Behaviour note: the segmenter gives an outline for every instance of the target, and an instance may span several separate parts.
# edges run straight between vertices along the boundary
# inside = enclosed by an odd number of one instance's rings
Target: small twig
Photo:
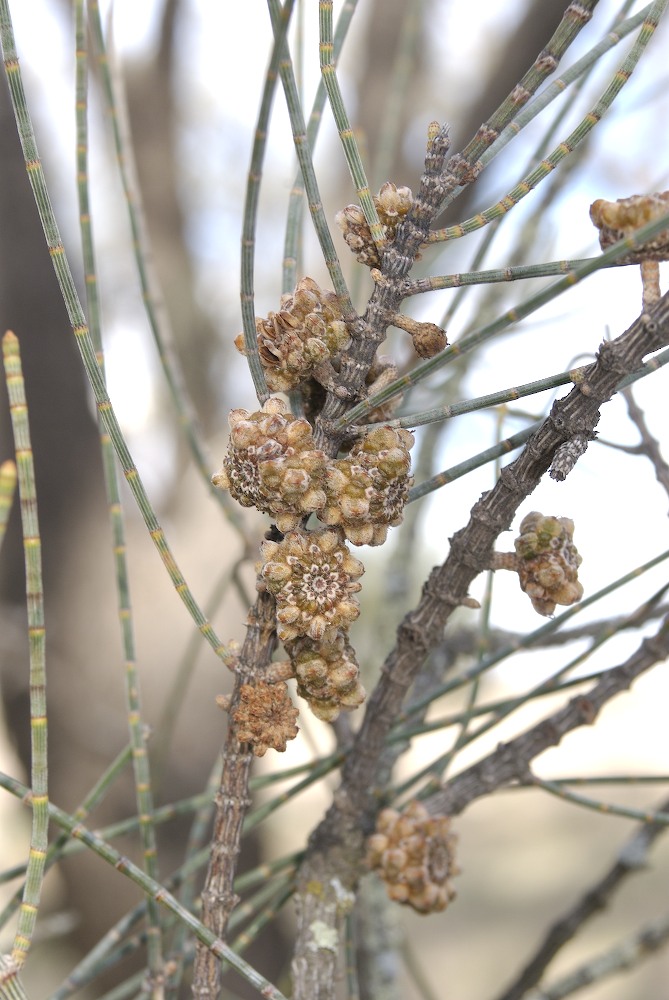
[[[630,686],[636,678],[669,655],[669,615],[654,638],[644,640],[638,650],[624,663],[605,672],[600,680],[587,694],[575,697],[562,709],[542,721],[510,742],[501,745],[493,752],[452,779],[442,791],[433,796],[425,803],[434,814],[454,815],[460,813],[473,801],[511,783],[527,780],[530,762],[546,749],[559,744],[564,735],[576,728],[593,723],[602,707],[613,697]]]
[[[657,837],[668,829],[666,825],[658,823],[644,823],[625,844],[614,863],[607,873],[584,893],[582,897],[553,924],[543,941],[516,980],[500,996],[496,1000],[520,1000],[530,988],[539,982],[552,959],[580,930],[589,919],[608,905],[614,893],[628,876],[644,868],[647,853]],[[669,798],[658,807],[661,812],[669,812]]]
[[[634,397],[631,388],[622,389],[622,394],[626,402],[629,416],[637,428],[642,440],[635,450],[639,453],[644,455],[652,462],[655,472],[656,478],[669,496],[669,465],[663,458],[659,443],[648,428],[643,410],[639,406]]]
[[[617,946],[585,963],[551,987],[528,994],[526,1000],[560,1000],[605,978],[630,969],[666,945],[669,938],[669,913],[659,919],[648,924]]]

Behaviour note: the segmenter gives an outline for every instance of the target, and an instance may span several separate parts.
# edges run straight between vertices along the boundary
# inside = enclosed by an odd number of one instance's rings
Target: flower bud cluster
[[[340,526],[345,536],[356,545],[380,545],[386,540],[388,527],[400,524],[411,483],[409,450],[415,440],[409,431],[382,426],[372,429],[354,445],[349,455],[341,459],[329,459],[323,451],[316,449],[310,423],[292,415],[283,401],[273,398],[266,401],[261,411],[233,410],[229,417],[231,432],[228,448],[221,470],[211,479],[215,486],[227,489],[242,506],[252,506],[274,517],[281,533],[295,529],[304,517],[313,512],[328,526]]]
[[[242,408],[232,410],[229,417],[230,439],[221,470],[211,478],[215,486],[227,490],[243,506],[255,506],[258,510],[274,517],[280,530],[284,532],[295,527],[304,516],[323,507],[326,499],[322,484],[328,459],[324,452],[315,448],[311,424],[291,414],[286,403],[276,398],[267,399],[260,411],[250,413]]]
[[[326,504],[318,516],[326,524],[340,526],[348,540],[357,545],[379,545],[385,542],[389,526],[395,526],[401,522],[404,508],[413,479],[410,474],[410,460],[409,451],[415,440],[409,430],[380,427],[373,429],[355,444],[349,455],[328,465],[325,482]]]
[[[531,512],[521,521],[519,537],[514,541],[517,559],[516,567],[522,590],[529,596],[536,611],[545,616],[553,615],[557,604],[566,606],[576,603],[583,596],[583,588],[578,579],[578,568],[582,560],[573,542],[574,523],[570,518],[545,516],[537,512]]]
[[[342,232],[345,242],[356,255],[357,260],[371,268],[378,268],[381,264],[377,247],[374,242],[362,209],[356,205],[349,205],[334,216],[336,222]],[[398,187],[391,182],[385,182],[378,193],[373,199],[382,228],[384,245],[392,243],[395,238],[397,228],[409,211],[413,203],[413,197],[411,189],[405,186]]]
[[[414,800],[401,812],[391,809],[382,809],[377,819],[376,832],[367,839],[367,861],[369,866],[378,873],[386,885],[388,895],[391,899],[410,906],[421,914],[443,911],[456,895],[450,880],[459,871],[454,861],[455,836],[450,829],[450,819],[445,816],[431,816],[422,804]]]
[[[288,531],[281,542],[266,540],[261,544],[262,565],[261,576],[267,588],[275,597],[277,608],[277,634],[284,643],[302,637],[306,637],[319,642],[334,643],[341,629],[346,629],[359,616],[359,606],[353,596],[362,588],[358,580],[365,570],[362,563],[351,555],[338,532],[325,529],[308,532],[298,530]]]
[[[314,715],[323,721],[334,721],[342,710],[356,709],[365,700],[365,691],[360,681],[358,664],[352,647],[344,630],[340,630],[331,642],[316,641],[306,636],[286,645],[295,674],[298,692],[308,703]]]
[[[600,246],[604,250],[625,237],[635,230],[666,214],[669,210],[669,191],[647,195],[637,195],[611,202],[601,199],[596,200],[590,207],[590,218],[599,231]],[[669,227],[619,260],[625,263],[640,263],[646,260],[663,261],[669,259]]]
[[[268,387],[274,392],[289,392],[313,376],[317,375],[317,369],[347,347],[350,340],[335,294],[322,289],[312,278],[306,277],[299,281],[293,293],[282,296],[279,312],[269,312],[267,318],[256,318],[256,330],[260,361],[263,367]],[[247,354],[243,334],[239,334],[234,343],[241,354]]]

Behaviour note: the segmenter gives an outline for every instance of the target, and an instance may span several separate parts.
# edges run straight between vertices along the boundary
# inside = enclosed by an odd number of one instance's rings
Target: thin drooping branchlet
[[[287,294],[297,285],[299,249],[301,242],[301,224],[303,213],[305,188],[301,170],[298,170],[289,194],[282,271],[282,293]],[[306,128],[306,138],[310,151],[314,149],[327,96],[323,79],[319,81]],[[341,52],[358,0],[345,0],[341,8],[334,33],[333,46],[333,61],[335,66]]]
[[[240,272],[240,296],[245,353],[258,400],[262,405],[269,395],[265,374],[260,359],[257,339],[254,300],[254,275],[257,217],[263,164],[265,156],[271,109],[275,93],[280,62],[284,57],[287,35],[295,0],[289,0],[283,6],[275,33],[274,43],[265,79],[255,131],[244,201]]]
[[[667,5],[667,0],[656,0],[644,21],[637,40],[599,100],[578,125],[560,144],[502,198],[492,206],[460,224],[429,233],[428,243],[436,243],[459,238],[480,228],[505,214],[514,207],[576,149],[598,123],[630,78],[654,32]]]
[[[164,307],[159,283],[153,269],[148,235],[145,226],[140,187],[137,178],[126,108],[116,66],[107,50],[101,19],[98,0],[91,0],[87,4],[89,27],[96,53],[114,143],[119,174],[127,208],[135,261],[146,314],[179,425],[187,441],[197,470],[208,485],[211,462],[205,451],[203,435],[197,419],[194,407],[186,389],[181,368],[175,349],[167,311]],[[232,504],[222,504],[227,517],[237,532],[244,538],[243,522]],[[212,490],[220,504],[222,498]]]
[[[472,182],[483,168],[482,157],[503,131],[516,117],[519,111],[530,99],[542,84],[557,68],[562,57],[582,29],[589,21],[599,0],[582,0],[569,4],[561,21],[552,37],[520,81],[488,120],[480,126],[476,134],[449,166],[449,173],[458,175],[457,183],[450,184],[440,207],[443,211],[460,193],[464,186]],[[464,169],[460,160],[464,160],[469,169]]]
[[[563,782],[558,783],[540,778],[533,774],[528,783],[544,790],[557,797],[594,811],[607,813],[627,818],[640,820],[646,823],[664,826],[669,825],[669,810],[661,809],[656,811],[630,807],[607,802],[602,802],[590,797],[568,790]]]
[[[292,129],[294,146],[304,182],[310,212],[325,264],[327,268],[345,320],[348,324],[357,318],[343,274],[323,208],[309,144],[307,137],[305,123],[288,48],[283,45],[283,58],[280,62],[279,69]],[[267,0],[275,36],[279,27],[282,8],[278,0]]]
[[[9,330],[2,340],[4,367],[14,442],[23,539],[28,631],[31,769],[30,775],[33,810],[30,844],[25,884],[11,956],[12,961],[18,969],[24,965],[31,945],[40,902],[48,844],[48,773],[47,750],[46,659],[46,638],[42,576],[42,552],[38,516],[34,466],[27,405],[18,338]]]
[[[135,789],[144,866],[148,875],[155,880],[159,878],[156,836],[153,821],[154,808],[151,775],[146,744],[146,729],[143,721],[140,678],[136,659],[133,612],[131,602],[125,528],[115,454],[99,413],[98,422],[107,500],[112,531],[112,551],[114,563],[118,613],[124,662],[124,684],[128,728],[132,749]],[[80,228],[85,272],[85,284],[92,342],[95,348],[102,379],[106,382],[101,328],[96,263],[90,210],[88,156],[88,71],[87,26],[83,0],[77,0],[75,7],[76,73],[76,96],[75,107],[77,130],[76,150]],[[148,923],[148,959],[151,978],[157,982],[162,975],[163,963],[160,917],[156,904],[150,900],[147,907]],[[117,146],[120,166],[123,172],[122,150]],[[139,243],[136,243],[139,260],[143,257]]]
[[[481,157],[481,161],[485,166],[532,121],[576,82],[582,82],[605,54],[617,45],[641,25],[652,10],[651,2],[645,8],[623,21],[617,19],[611,30],[583,56],[548,85],[524,107]]]
[[[0,37],[9,89],[27,170],[54,269],[76,341],[95,399],[97,408],[147,528],[173,584],[199,630],[218,656],[225,662],[231,659],[228,649],[220,640],[199,607],[178,566],[155,514],[126,443],[102,377],[89,329],[79,298],[53,210],[36,144],[32,122],[27,106],[10,14],[7,0],[0,0]]]
[[[336,73],[334,53],[332,14],[333,4],[331,0],[319,0],[319,54],[321,73],[343,150],[365,219],[369,227],[372,241],[379,249],[384,241],[384,236],[355,137],[349,121]]]
[[[139,886],[142,891],[164,907],[174,916],[188,925],[192,933],[221,961],[228,962],[240,975],[269,1000],[287,1000],[282,993],[251,966],[237,955],[231,948],[199,920],[181,906],[174,896],[161,885],[148,877],[145,872],[121,854],[100,837],[89,830],[71,816],[50,802],[48,806],[49,818],[71,836],[82,842],[99,857]],[[25,804],[31,804],[31,791],[20,782],[0,772],[0,786],[18,798]]]
[[[80,821],[84,821],[92,809],[101,802],[116,778],[124,769],[131,759],[132,749],[128,746],[122,750],[105,770],[93,787],[73,814],[73,817]],[[66,845],[71,842],[66,834],[62,834],[59,838],[48,847],[45,863],[45,872],[65,853]],[[4,927],[8,921],[20,906],[21,901],[25,886],[20,886],[0,913],[0,928]]]

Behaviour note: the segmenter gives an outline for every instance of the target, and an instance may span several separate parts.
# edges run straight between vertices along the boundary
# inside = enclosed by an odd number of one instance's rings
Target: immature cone
[[[300,531],[289,531],[281,542],[266,540],[260,545],[263,561],[261,574],[267,588],[274,595],[277,606],[277,633],[282,642],[289,642],[304,635],[317,641],[334,642],[340,629],[345,629],[359,616],[359,607],[352,595],[362,588],[357,581],[364,571],[362,563],[351,555],[337,531],[321,530],[307,533]]]
[[[455,835],[450,832],[450,819],[445,816],[432,817],[418,801],[412,801],[401,813],[393,809],[383,809],[377,819],[376,832],[367,839],[367,864],[376,871],[386,884],[388,896],[395,901],[412,906],[417,912],[425,914],[444,910],[456,895],[450,880],[459,871],[454,861]]]
[[[241,687],[239,704],[234,714],[234,720],[238,727],[237,734],[239,741],[251,743],[255,756],[263,756],[270,747],[282,753],[286,750],[287,741],[294,739],[299,730],[295,723],[299,711],[293,706],[285,683],[268,684],[260,681],[254,686],[245,684]]]
[[[570,518],[545,516],[537,512],[531,512],[521,521],[519,537],[514,542],[517,558],[517,570],[521,587],[529,596],[536,611],[548,617],[554,613],[556,605],[571,605],[582,598],[583,588],[577,578],[578,568],[582,561],[573,542],[574,523]]]
[[[256,318],[256,329],[260,360],[263,367],[268,387],[274,392],[289,392],[316,374],[319,366],[330,360],[348,345],[350,339],[335,294],[320,288],[312,278],[306,277],[299,281],[293,293],[282,296],[279,311],[269,313],[267,318]],[[235,340],[235,345],[241,354],[246,354],[244,337],[241,333]]]
[[[345,242],[356,255],[358,261],[370,267],[379,268],[381,263],[378,251],[362,210],[358,205],[350,205],[335,215],[335,220],[343,235]],[[383,246],[390,244],[395,238],[397,228],[409,211],[413,202],[412,190],[405,186],[398,187],[391,182],[385,182],[378,193],[373,199],[383,231]]]
[[[326,472],[325,486],[327,502],[323,510],[318,512],[318,516],[326,525],[339,525],[350,542],[356,545],[380,545],[386,540],[388,527],[401,524],[404,508],[413,479],[410,474],[410,450],[415,440],[409,430],[380,427],[370,431],[355,444],[348,456],[330,463]]]
[[[260,411],[251,413],[243,408],[232,410],[229,416],[230,438],[222,469],[211,478],[215,486],[227,490],[243,506],[252,506],[274,517],[280,530],[285,531],[295,527],[304,516],[324,507],[326,498],[323,486],[328,459],[324,452],[315,449],[311,425],[307,421],[290,414],[286,402],[270,397]]]
[[[347,641],[346,634],[340,631],[332,642],[317,641],[304,637],[286,645],[297,680],[298,692],[308,703],[315,716],[325,721],[334,721],[339,715],[341,710],[352,710],[364,702],[365,692],[359,679],[359,669],[354,650]]]

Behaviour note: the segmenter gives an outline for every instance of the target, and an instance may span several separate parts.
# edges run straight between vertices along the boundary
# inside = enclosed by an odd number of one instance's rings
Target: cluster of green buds
[[[357,260],[371,268],[379,268],[381,264],[378,250],[363,212],[359,205],[349,205],[335,215],[335,220],[343,235],[345,241],[355,255]],[[413,204],[413,197],[411,189],[405,186],[397,186],[391,182],[385,182],[373,200],[383,232],[383,243],[381,248],[392,243],[395,238],[397,227],[407,215]]]
[[[312,278],[306,277],[299,281],[293,293],[282,295],[279,312],[269,312],[267,318],[256,318],[256,332],[259,356],[268,386],[273,392],[289,392],[313,377],[327,377],[328,365],[335,356],[348,346],[350,340],[335,294],[320,288]],[[234,344],[243,355],[247,353],[243,334],[238,334]]]
[[[530,597],[534,609],[540,614],[551,617],[557,605],[569,606],[580,600],[584,590],[578,579],[578,569],[582,560],[573,542],[574,524],[571,519],[564,517],[545,516],[538,512],[530,512],[521,522],[519,536],[514,540],[515,553],[494,553],[491,565],[492,569],[508,569],[518,574],[521,589]]]
[[[367,862],[370,868],[376,871],[384,882],[390,899],[408,905],[421,914],[443,911],[456,895],[450,879],[459,872],[454,860],[456,837],[451,831],[450,819],[446,816],[431,816],[425,807],[417,801],[413,801],[400,812],[390,808],[382,810],[378,815],[375,832],[367,840]]]
[[[379,545],[385,542],[389,526],[394,526],[400,523],[413,479],[410,474],[410,450],[415,440],[409,431],[385,426],[372,429],[356,443],[349,454],[344,458],[331,462],[327,468],[325,486],[327,501],[325,507],[317,516],[326,524],[340,526],[347,539],[356,545]]]

